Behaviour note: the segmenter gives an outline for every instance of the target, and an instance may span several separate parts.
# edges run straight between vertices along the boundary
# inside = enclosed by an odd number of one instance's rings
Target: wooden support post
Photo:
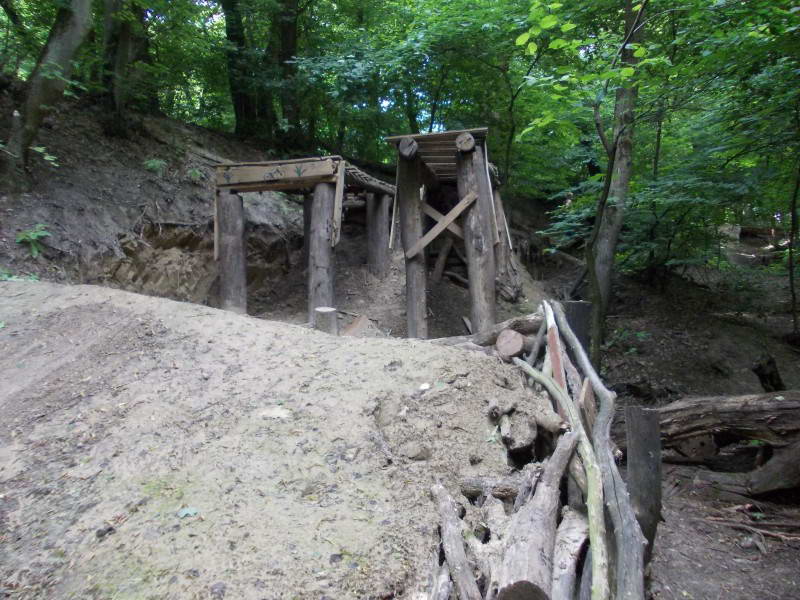
[[[420,167],[418,158],[410,159],[403,158],[402,154],[398,152],[397,195],[397,202],[399,210],[401,234],[404,251],[410,249],[422,238],[423,232],[420,192]],[[409,338],[427,338],[426,260],[424,251],[405,259],[406,271],[407,324]]]
[[[378,195],[369,192],[366,197],[368,242],[367,247],[369,272],[382,280],[388,272],[389,260],[389,232],[390,218],[389,214],[392,198],[389,194]]]
[[[217,223],[219,230],[218,236],[219,242],[219,261],[220,305],[221,309],[243,314],[247,313],[246,259],[244,237],[244,213],[242,197],[234,192],[227,190],[219,190],[218,195]]]
[[[493,213],[492,208],[493,200],[490,184],[483,161],[483,151],[480,145],[475,144],[472,151],[459,153],[457,157],[457,184],[459,197],[463,199],[470,193],[475,193],[478,197],[475,203],[467,210],[463,224],[467,261],[471,302],[471,320],[475,331],[479,332],[490,329],[496,322],[495,279],[496,269],[493,242]],[[462,140],[460,136],[458,148],[470,148],[469,140]]]
[[[645,409],[640,406],[627,406],[625,410],[627,439],[628,483],[634,512],[647,542],[644,558],[645,564],[649,562],[658,525],[661,518],[662,494],[660,426],[659,410]]]
[[[322,306],[328,307],[334,305],[334,256],[331,241],[334,230],[334,217],[335,185],[328,183],[318,183],[315,187],[311,215],[309,236],[308,293],[309,320],[313,326],[315,322],[315,308]]]
[[[338,312],[335,308],[327,306],[323,306],[314,308],[314,327],[318,330],[332,335],[339,336],[338,317]]]

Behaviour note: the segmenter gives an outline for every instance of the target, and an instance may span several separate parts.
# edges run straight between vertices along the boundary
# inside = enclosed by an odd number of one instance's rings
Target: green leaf
[[[637,13],[641,10],[642,6],[642,3],[635,5],[632,10],[634,11],[632,12],[637,12]]]
[[[645,47],[641,46],[634,51],[633,56],[639,58],[643,58],[647,53],[647,51]]]
[[[538,49],[538,45],[534,42],[530,42],[528,45],[527,50],[526,49],[527,54],[531,55],[535,54]]]
[[[556,90],[559,91],[564,91],[568,89],[567,86],[562,85],[558,84],[556,84],[552,87]]]
[[[626,78],[634,76],[635,70],[633,67],[625,67],[620,70],[620,74],[621,76]]]
[[[562,38],[558,38],[556,39],[551,41],[549,45],[549,48],[554,49],[559,49],[569,45],[568,41]]]
[[[515,42],[517,46],[521,46],[527,43],[530,37],[530,32],[525,32],[520,35],[516,38],[516,42]]]
[[[565,33],[572,30],[576,28],[577,25],[573,23],[569,22],[568,22],[564,24],[560,28],[563,33]]]
[[[538,24],[545,30],[550,29],[555,26],[558,22],[558,16],[550,14],[544,17]]]
[[[548,5],[548,8],[555,11],[562,7],[564,5],[561,3],[556,2]]]

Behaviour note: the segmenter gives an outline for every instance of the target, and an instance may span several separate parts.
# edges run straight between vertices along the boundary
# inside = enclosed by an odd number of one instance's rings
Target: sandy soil
[[[436,522],[427,490],[439,478],[452,488],[460,476],[508,472],[504,451],[492,436],[484,416],[488,402],[496,397],[523,399],[519,376],[510,368],[477,355],[422,342],[336,338],[291,325],[243,317],[200,306],[146,297],[100,287],[8,282],[0,285],[3,327],[0,331],[0,409],[7,417],[0,424],[0,583],[15,598],[408,598],[423,581],[434,545]]]

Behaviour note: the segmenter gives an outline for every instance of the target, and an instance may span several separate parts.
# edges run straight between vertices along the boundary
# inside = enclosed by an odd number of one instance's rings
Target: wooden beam
[[[477,195],[477,201],[466,213],[463,223],[471,303],[471,320],[476,332],[480,332],[490,329],[496,322],[495,276],[496,272],[492,230],[492,215],[491,204],[493,200],[483,161],[483,154],[481,145],[476,145],[473,151],[459,154],[457,184],[459,196],[463,197],[472,192]]]
[[[333,232],[333,222],[335,186],[329,183],[320,183],[315,187],[311,215],[309,242],[309,258],[307,274],[308,282],[308,306],[309,320],[313,326],[315,322],[315,308],[334,305],[334,264],[331,240]]]
[[[473,204],[479,195],[472,190],[444,217],[409,249],[406,252],[406,258],[413,258],[444,230],[451,223]]]
[[[217,185],[221,187],[230,187],[248,184],[278,183],[287,180],[297,181],[312,180],[322,177],[330,177],[336,174],[338,165],[341,161],[335,161],[331,158],[323,160],[316,160],[293,163],[271,163],[263,165],[243,166],[232,166],[228,165],[217,167]]]
[[[389,264],[389,234],[390,218],[389,213],[392,197],[387,194],[379,195],[368,193],[366,198],[367,210],[367,253],[368,271],[381,280],[387,275]]]
[[[318,177],[298,180],[294,179],[283,180],[273,183],[260,183],[238,184],[231,186],[218,186],[224,189],[231,189],[237,193],[252,192],[277,191],[304,190],[311,190],[319,183],[336,183],[336,176]]]
[[[442,220],[445,216],[437,210],[426,203],[422,203],[422,208],[423,212],[438,222]],[[459,238],[463,240],[463,230],[457,223],[453,222],[447,225],[448,230]]]
[[[423,235],[420,193],[420,163],[419,159],[409,160],[403,159],[398,153],[398,173],[397,200],[399,211],[402,242],[405,249],[411,248]],[[424,251],[411,258],[405,258],[406,274],[407,323],[408,329],[407,334],[409,338],[427,338],[426,265]]]
[[[241,196],[226,190],[219,190],[218,195],[219,261],[220,305],[222,309],[242,314],[246,314],[247,305],[246,260],[244,238],[244,217],[243,202]]]
[[[419,134],[408,134],[385,137],[384,140],[388,142],[396,142],[407,137],[411,137],[419,143],[431,140],[446,140],[455,139],[460,134],[466,132],[470,133],[477,139],[484,139],[488,131],[486,126],[481,128],[477,128],[461,130],[452,130],[443,132],[439,132]]]
[[[333,217],[333,228],[330,243],[334,248],[339,242],[341,232],[342,214],[343,198],[345,190],[345,163],[342,159],[338,165],[334,200]]]

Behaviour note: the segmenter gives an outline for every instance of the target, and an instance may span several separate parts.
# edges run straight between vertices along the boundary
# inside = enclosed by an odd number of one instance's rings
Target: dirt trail
[[[484,416],[488,401],[499,396],[522,399],[519,376],[508,367],[482,357],[427,343],[400,340],[336,338],[291,325],[243,317],[205,307],[136,295],[100,287],[11,282],[0,285],[0,373],[0,492],[0,585],[18,598],[370,598],[413,597],[433,553],[436,525],[427,490],[439,478],[450,486],[461,476],[508,472],[504,451],[491,435]]]

